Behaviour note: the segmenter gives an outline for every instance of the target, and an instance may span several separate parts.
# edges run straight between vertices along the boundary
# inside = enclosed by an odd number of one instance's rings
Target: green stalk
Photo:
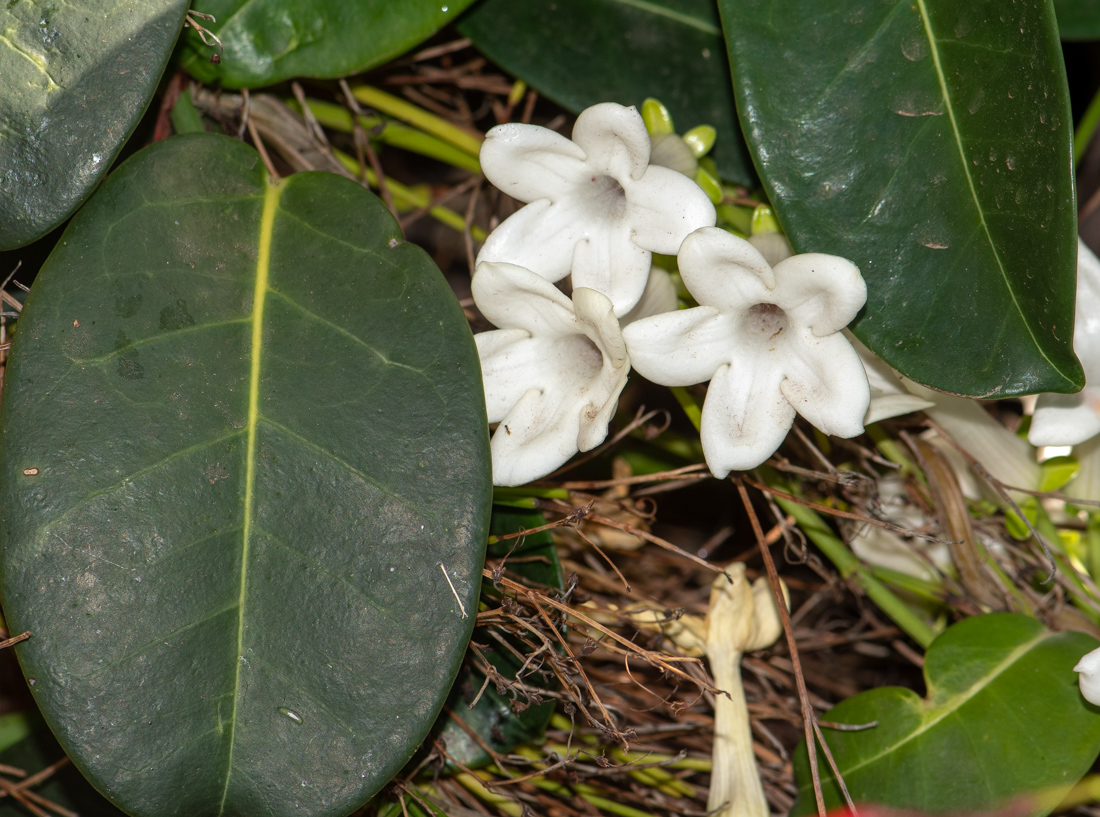
[[[699,431],[701,426],[701,409],[698,403],[687,389],[683,387],[670,387],[671,392],[697,431]]]
[[[384,144],[410,151],[474,173],[481,173],[481,168],[479,161],[467,153],[442,140],[424,132],[397,122],[382,119],[378,117],[358,116],[358,122],[374,139]],[[324,127],[345,133],[351,133],[355,130],[352,113],[342,106],[308,98],[306,102],[318,122]],[[296,100],[286,100],[287,105],[296,110],[301,108]]]
[[[532,508],[536,507],[534,499],[548,499],[569,500],[569,493],[566,489],[554,488],[540,488],[531,486],[511,487],[505,487],[495,486],[493,490],[493,503],[502,505],[525,508]]]
[[[939,605],[944,605],[944,588],[939,584],[888,568],[867,564],[866,568],[873,577],[924,600]]]
[[[832,531],[826,522],[812,509],[789,500],[775,497],[777,504],[795,519],[801,529],[834,565],[844,578],[851,578],[862,588],[869,598],[905,632],[923,648],[927,648],[937,635],[931,626],[882,583],[877,580],[873,574]],[[774,475],[764,472],[765,482],[770,486],[790,493],[789,487]]]
[[[897,442],[888,436],[877,423],[873,423],[864,429],[872,439],[880,453],[888,460],[899,466],[903,475],[913,474],[922,476],[920,470],[913,461],[904,452]]]
[[[174,130],[177,134],[194,133],[204,133],[205,129],[201,116],[195,106],[188,89],[184,89],[180,94],[170,114],[170,119]]]
[[[537,787],[546,791],[553,793],[579,796],[595,807],[620,817],[654,817],[651,813],[639,810],[622,804],[594,793],[593,787],[582,784],[567,786],[563,784],[545,779],[533,778],[530,782]]]
[[[1074,133],[1074,165],[1078,165],[1085,154],[1100,121],[1100,91],[1093,98]]]
[[[645,787],[656,789],[667,795],[674,797],[695,798],[695,787],[681,780],[673,775],[664,768],[657,766],[648,766],[644,768],[631,769],[629,764],[635,762],[649,764],[659,762],[651,757],[645,757],[644,753],[636,753],[640,756],[632,760],[621,760],[626,766],[625,771]],[[563,756],[567,756],[569,747],[559,744],[547,742],[546,748]],[[595,744],[595,740],[589,741],[584,739],[584,743]]]
[[[864,591],[899,627],[925,649],[929,646],[938,633],[874,576],[832,531],[824,520],[810,508],[791,501],[776,497],[778,505],[796,520],[799,526],[835,566],[844,578],[852,578]],[[674,387],[670,389],[698,431],[702,413],[693,396],[684,388]],[[786,484],[767,468],[761,468],[765,484],[788,493],[793,493]]]
[[[360,102],[382,113],[392,116],[426,132],[434,135],[476,158],[480,151],[482,138],[467,131],[413,104],[370,86],[361,85],[351,89],[353,95]]]
[[[1100,513],[1094,511],[1089,514],[1087,528],[1085,533],[1087,552],[1087,567],[1095,582],[1100,576]]]
[[[490,791],[486,786],[483,778],[477,775],[463,772],[455,776],[455,780],[470,792],[489,805],[498,809],[511,817],[522,817],[523,807],[513,799]]]
[[[611,750],[611,756],[619,762],[663,763],[666,769],[699,771],[708,773],[712,772],[712,761],[708,758],[687,757],[678,759],[676,756],[655,754],[646,752],[625,752],[617,748]]]
[[[442,206],[430,206],[430,197],[387,177],[386,185],[395,200],[395,204],[404,205],[413,209],[428,208],[428,213],[438,221],[461,233],[465,232],[465,219],[459,213]],[[331,150],[336,159],[353,173],[358,174],[360,170],[359,161],[347,154],[335,148]],[[379,180],[373,170],[368,167],[363,169],[368,183],[373,189],[379,189]],[[487,237],[487,232],[475,225],[470,226],[471,235],[475,241],[483,242]]]

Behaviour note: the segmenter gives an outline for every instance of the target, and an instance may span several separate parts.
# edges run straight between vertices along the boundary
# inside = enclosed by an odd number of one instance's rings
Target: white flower
[[[1090,703],[1100,706],[1100,647],[1084,655],[1074,668],[1079,674],[1079,688],[1084,698]]]
[[[485,176],[504,193],[529,204],[504,221],[490,234],[477,260],[512,263],[525,267],[554,282],[572,273],[572,286],[594,289],[610,298],[617,316],[625,315],[641,298],[650,270],[651,252],[676,255],[684,238],[696,228],[715,224],[715,209],[703,191],[691,180],[670,169],[650,165],[650,139],[638,111],[612,103],[601,103],[580,113],[571,140],[543,127],[511,123],[495,127],[488,133],[480,154]]]
[[[1079,238],[1074,336],[1073,341],[1074,350],[1081,362],[1086,380],[1086,386],[1076,394],[1043,394],[1039,396],[1028,435],[1029,441],[1036,446],[1056,446],[1075,445],[1100,434],[1100,260]]]
[[[856,266],[843,258],[819,254],[794,255],[772,268],[751,244],[718,228],[703,228],[683,242],[678,261],[683,282],[701,306],[639,320],[623,329],[634,368],[651,381],[668,386],[684,386],[711,380],[702,412],[701,442],[709,468],[719,479],[732,470],[745,470],[758,466],[780,446],[797,412],[825,433],[846,437],[859,435],[869,402],[869,386],[860,358],[840,330],[853,318],[866,299],[866,287]]]
[[[500,329],[474,336],[481,361],[489,423],[500,423],[491,441],[494,484],[502,486],[519,486],[551,473],[576,453],[594,448],[603,441],[630,368],[626,348],[609,298],[589,288],[574,289],[571,301],[550,282],[523,267],[501,263],[481,263],[471,283],[474,300],[484,316]]]

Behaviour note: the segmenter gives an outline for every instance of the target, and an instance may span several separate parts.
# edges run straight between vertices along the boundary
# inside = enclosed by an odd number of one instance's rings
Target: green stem
[[[916,465],[911,458],[906,455],[903,450],[876,422],[867,426],[865,430],[872,439],[880,453],[888,460],[899,466],[903,475],[921,475],[920,469]]]
[[[424,132],[397,122],[382,119],[378,117],[358,116],[358,122],[371,137],[381,143],[413,152],[474,173],[481,173],[480,162],[468,153],[455,147],[451,144]],[[307,98],[306,103],[318,122],[324,127],[351,134],[354,130],[353,114],[343,106]],[[286,100],[287,104],[295,110],[301,109],[297,100]]]
[[[939,605],[944,605],[944,589],[941,584],[934,583],[905,573],[888,568],[872,565],[865,566],[873,577],[924,600]]]
[[[670,387],[671,392],[697,431],[699,431],[701,426],[701,409],[694,397],[686,388],[680,387]]]
[[[399,183],[391,178],[387,178],[386,185],[395,200],[395,204],[404,205],[415,209],[426,208],[431,216],[441,223],[452,228],[461,233],[465,232],[466,225],[464,217],[454,211],[442,206],[431,206],[431,200],[429,196]],[[361,170],[358,160],[343,152],[334,148],[332,152],[336,159],[353,173],[358,174]],[[369,167],[363,169],[368,184],[375,189],[379,189],[379,181],[377,176]],[[475,241],[482,242],[487,238],[487,232],[475,225],[470,225],[471,235]]]
[[[871,570],[864,566],[843,541],[839,539],[825,521],[813,510],[795,502],[776,497],[777,504],[795,519],[801,529],[834,565],[843,577],[853,579],[876,605],[881,609],[906,633],[923,648],[927,648],[937,635],[931,626],[906,605],[900,598],[875,578]],[[773,474],[764,472],[766,484],[791,494],[790,487]]]
[[[364,85],[351,88],[353,96],[360,102],[378,111],[394,117],[442,139],[474,157],[479,155],[482,142],[482,138],[451,123],[413,104],[375,88]]]
[[[1075,166],[1079,164],[1085,154],[1100,121],[1100,91],[1093,98],[1074,133],[1074,142],[1073,149]]]
[[[1085,533],[1087,550],[1086,563],[1091,576],[1096,581],[1100,576],[1100,513],[1095,511],[1089,514],[1087,528]]]

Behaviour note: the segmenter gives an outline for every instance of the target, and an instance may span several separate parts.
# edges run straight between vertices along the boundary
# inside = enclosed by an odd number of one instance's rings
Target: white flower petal
[[[1041,394],[1038,398],[1028,434],[1028,441],[1035,446],[1069,446],[1081,443],[1100,433],[1100,387],[1086,386],[1082,391],[1075,394]]]
[[[771,290],[775,285],[775,275],[761,253],[747,241],[716,227],[705,227],[691,233],[683,242],[677,259],[681,276],[686,286],[698,302],[715,306],[723,310],[743,310],[757,303],[773,301]]]
[[[624,186],[627,203],[624,219],[629,223],[633,231],[633,240],[639,246],[650,251],[673,255],[678,253],[685,238],[697,229],[715,226],[716,212],[713,204],[702,189],[692,180],[669,168],[650,166],[639,180]]]
[[[670,312],[639,320],[625,327],[623,333],[634,369],[652,382],[667,386],[689,386],[709,380],[719,368],[739,354],[731,345],[735,323],[732,316],[711,306],[701,306],[691,309]]]
[[[574,286],[592,289],[605,295],[612,301],[617,315],[624,315],[636,305],[644,292],[651,264],[651,253],[638,247],[630,238],[630,226],[624,221],[607,225],[603,230],[589,230],[589,237],[576,243],[572,266],[572,281]]]
[[[488,423],[497,423],[503,420],[527,390],[539,388],[541,356],[539,343],[532,338],[529,333],[521,329],[500,329],[478,334],[474,337],[480,359],[488,419]]]
[[[968,451],[992,476],[1006,485],[1030,489],[1038,489],[1040,470],[1032,447],[994,418],[975,400],[933,391],[903,378],[903,384],[911,392],[935,404],[926,412],[953,440]],[[995,501],[1004,503],[998,496]]]
[[[478,264],[471,286],[474,302],[488,321],[502,329],[521,329],[532,335],[555,336],[576,332],[571,300],[546,279],[523,267],[505,263],[483,262]]]
[[[1079,238],[1078,245],[1078,273],[1076,295],[1074,341],[1074,350],[1080,359],[1085,372],[1086,382],[1100,384],[1100,260]]]
[[[789,241],[783,234],[771,232],[764,232],[751,235],[748,240],[763,256],[767,262],[773,267],[781,261],[794,255],[793,249]]]
[[[633,107],[626,107],[616,103],[606,102],[589,107],[578,116],[572,135],[573,142],[583,150],[590,166],[618,179],[621,183],[629,178],[640,179],[649,163],[651,147],[648,133],[640,113]]]
[[[500,486],[519,486],[543,477],[557,469],[576,453],[582,405],[578,395],[568,395],[560,390],[550,393],[532,389],[525,393],[498,427],[491,440],[491,447],[494,484]]]
[[[581,413],[579,431],[576,442],[579,451],[590,450],[603,442],[607,435],[609,422],[616,409],[619,395],[626,384],[630,366],[627,348],[610,300],[599,292],[584,287],[573,291],[573,300],[578,323],[604,356],[600,374],[586,383],[579,391],[587,398]]]
[[[715,478],[723,478],[731,471],[752,469],[764,462],[783,442],[795,417],[795,410],[781,393],[779,386],[782,376],[779,370],[760,361],[751,355],[736,358],[735,364],[719,368],[711,381],[702,411],[701,440],[706,461]]]
[[[901,416],[930,408],[933,404],[913,395],[879,392],[872,388],[870,404],[863,420],[865,426],[887,419]]]
[[[578,217],[577,208],[567,199],[559,203],[540,200],[527,205],[502,222],[488,237],[477,257],[477,264],[484,262],[497,262],[514,264],[529,269],[550,281],[556,281],[570,274],[576,243],[585,237],[590,227],[586,219]]]
[[[620,320],[623,327],[640,319],[678,310],[678,296],[675,285],[669,272],[659,267],[652,265],[645,289],[639,302]]]
[[[599,292],[590,288],[576,287],[571,295],[577,321],[582,329],[601,351],[609,366],[617,369],[629,366],[629,360],[626,345],[622,335],[620,324],[614,313],[611,299]]]
[[[1100,437],[1094,437],[1073,448],[1073,454],[1079,462],[1079,470],[1077,476],[1065,487],[1064,491],[1068,496],[1095,501],[1100,495]]]
[[[871,401],[863,421],[865,426],[878,421],[933,407],[934,403],[912,394],[905,389],[896,373],[885,361],[875,355],[848,330],[843,330],[844,334],[858,354],[865,370],[870,390]]]
[[[1084,655],[1073,669],[1079,673],[1079,687],[1083,696],[1089,703],[1100,706],[1100,647]]]
[[[863,432],[863,420],[870,401],[870,393],[865,371],[857,353],[843,335],[836,333],[823,337],[816,337],[808,333],[804,336],[789,338],[788,355],[781,368],[787,375],[780,387],[782,393],[795,410],[823,433],[846,438],[854,437]]]
[[[557,200],[568,195],[589,172],[583,149],[565,137],[551,130],[539,126],[510,123],[492,128],[486,135],[480,153],[480,161],[484,172],[489,181],[502,191],[522,202],[531,202],[541,199]]]
[[[655,133],[650,135],[651,145],[651,151],[650,164],[669,168],[690,178],[694,177],[698,168],[698,161],[695,155],[682,137],[674,133]]]
[[[793,256],[780,262],[775,268],[776,283],[774,297],[792,319],[808,326],[815,335],[824,336],[838,331],[848,325],[866,301],[866,285],[856,265],[844,258],[818,253],[809,253]]]

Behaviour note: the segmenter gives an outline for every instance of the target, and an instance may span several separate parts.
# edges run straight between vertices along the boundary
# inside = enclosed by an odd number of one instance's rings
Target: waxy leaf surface
[[[934,641],[925,656],[924,673],[928,694],[922,701],[911,689],[881,687],[849,698],[821,717],[825,722],[878,725],[857,731],[823,730],[853,800],[930,813],[960,813],[993,809],[1012,796],[1041,793],[1044,797],[1028,814],[1046,813],[1060,800],[1056,789],[1068,789],[1088,770],[1100,749],[1100,711],[1081,697],[1073,668],[1082,655],[1098,646],[1094,638],[1075,632],[1053,633],[1031,617],[1015,614],[990,614],[967,619],[952,626]],[[814,795],[804,743],[795,755],[795,770],[800,793],[791,815],[814,814]],[[826,804],[830,809],[845,802],[820,751],[818,755]]]
[[[912,380],[952,393],[993,397],[1034,392],[1074,392],[1083,385],[1083,374],[1071,348],[1077,251],[1069,101],[1057,30],[1048,0],[974,0],[891,0],[874,4],[811,0],[720,0],[742,122],[761,178],[797,251],[831,253],[853,259],[868,283],[868,302],[852,329],[869,348]]]
[[[205,83],[215,83],[232,88],[249,88],[269,85],[296,76],[333,78],[361,71],[381,64],[422,42],[473,2],[470,0],[255,0],[196,0],[193,10],[215,16],[217,22],[201,21],[202,25],[219,38],[224,47],[219,64],[210,63],[210,57],[219,49],[204,45],[197,32],[189,32],[184,44],[183,65],[191,74]]]
[[[648,97],[658,98],[670,111],[680,134],[701,123],[715,127],[718,133],[713,155],[724,178],[742,184],[754,184],[755,176],[736,117],[716,0],[525,0],[481,0],[459,24],[460,30],[494,61],[548,97],[575,112],[604,101],[639,106]]]
[[[0,4],[0,250],[24,246],[45,234],[69,217],[101,180],[148,105],[179,34],[189,0],[72,0],[54,3],[35,0],[17,0]]]
[[[432,724],[458,670],[476,610],[491,496],[487,430],[476,350],[461,310],[443,278],[421,249],[406,243],[382,202],[357,184],[333,174],[308,173],[271,183],[256,152],[235,140],[202,134],[159,141],[124,164],[75,218],[34,284],[18,326],[0,412],[0,599],[10,627],[34,633],[16,649],[41,711],[76,764],[108,798],[133,815],[345,815],[360,805],[405,763]]]

